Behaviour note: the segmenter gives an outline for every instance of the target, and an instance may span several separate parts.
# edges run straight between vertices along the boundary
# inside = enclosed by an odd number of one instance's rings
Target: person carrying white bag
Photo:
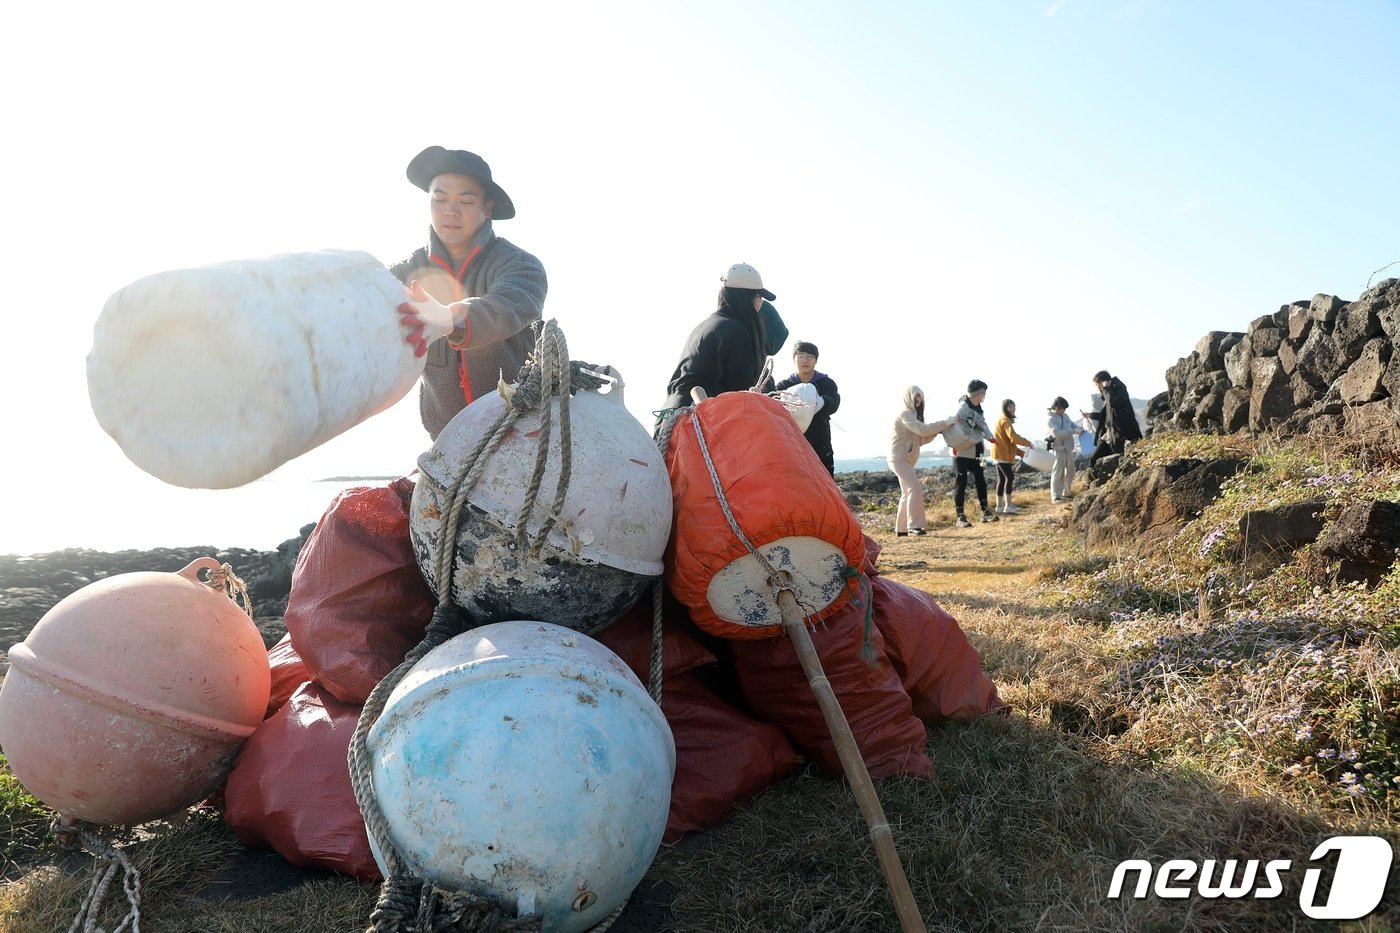
[[[799,423],[809,444],[828,471],[834,475],[834,453],[832,444],[830,418],[838,410],[841,400],[836,382],[829,376],[816,370],[819,353],[816,344],[806,341],[796,341],[793,348],[794,373],[776,384],[775,389],[779,391],[793,391],[801,389],[812,396],[812,411],[806,424]]]

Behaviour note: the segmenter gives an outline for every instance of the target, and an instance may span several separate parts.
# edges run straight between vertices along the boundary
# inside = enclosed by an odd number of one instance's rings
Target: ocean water
[[[31,554],[73,548],[108,551],[205,545],[213,549],[234,547],[267,550],[296,535],[303,525],[317,520],[341,491],[359,486],[386,485],[394,476],[343,476],[312,479],[273,475],[234,489],[204,490],[172,486],[142,475],[86,490],[77,500],[57,508],[50,488],[37,486],[32,493],[7,496],[4,520],[0,522],[0,554]],[[834,462],[838,473],[860,471],[888,471],[885,457],[840,458]],[[947,457],[923,457],[918,467],[933,467],[952,463]]]
[[[340,492],[353,487],[384,485],[395,477],[342,477],[313,480],[268,477],[234,489],[218,490],[188,489],[153,481],[91,491],[76,509],[55,510],[52,498],[41,493],[6,503],[6,520],[0,523],[0,554],[31,554],[73,548],[107,551],[161,547],[209,546],[212,550],[233,547],[268,550],[297,535],[301,526],[317,520]]]
[[[890,471],[887,459],[883,457],[850,458],[846,459],[838,458],[834,461],[835,470],[838,474],[847,472],[866,471]],[[952,465],[952,459],[948,457],[929,456],[921,456],[915,467],[922,469]]]

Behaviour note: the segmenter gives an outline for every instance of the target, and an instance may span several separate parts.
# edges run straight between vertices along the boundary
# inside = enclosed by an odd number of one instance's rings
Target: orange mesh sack
[[[876,577],[872,581],[876,627],[883,636],[886,652],[912,701],[914,714],[926,723],[933,724],[950,720],[967,721],[1008,706],[999,697],[995,685],[983,670],[979,654],[953,617],[941,608],[929,594],[892,580]]]
[[[381,876],[370,849],[366,829],[353,792],[347,759],[349,744],[359,719],[360,707],[335,701],[313,683],[306,683],[270,718],[265,721],[242,748],[227,783],[225,793],[225,821],[244,845],[271,847],[294,865],[331,869],[367,881],[379,880]]]
[[[362,705],[376,684],[421,641],[437,602],[420,572],[409,535],[408,507],[414,483],[403,477],[383,487],[356,487],[337,495],[302,548],[295,567],[285,617],[290,639],[316,681],[340,702]]]
[[[767,579],[767,569],[749,551],[726,518],[705,457],[707,451],[730,511],[742,532],[773,566],[791,573],[799,605],[810,620],[820,620],[840,610],[855,593],[857,572],[867,556],[862,531],[841,493],[781,402],[758,393],[732,391],[701,402],[676,416],[665,457],[673,491],[675,525],[666,555],[666,581],[678,600],[688,608],[697,627],[716,636],[741,640],[771,638],[782,632],[781,616]]]
[[[864,602],[852,602],[811,633],[812,642],[871,777],[902,775],[931,778],[934,768],[926,753],[927,733],[924,723],[916,717],[899,673],[885,653],[885,645],[878,629],[871,633],[877,663],[871,664],[861,657],[865,624]],[[744,701],[758,719],[781,727],[803,753],[827,773],[838,775],[844,773],[835,744],[790,638],[733,643],[728,646]]]

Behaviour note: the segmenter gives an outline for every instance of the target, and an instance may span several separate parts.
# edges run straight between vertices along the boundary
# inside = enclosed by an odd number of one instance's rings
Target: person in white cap
[[[667,388],[668,396],[663,408],[669,410],[691,405],[691,390],[699,386],[711,397],[730,391],[742,391],[756,387],[766,359],[766,337],[761,311],[764,299],[771,301],[777,297],[764,286],[758,270],[746,263],[735,263],[722,278],[717,309],[693,329],[687,340]]]

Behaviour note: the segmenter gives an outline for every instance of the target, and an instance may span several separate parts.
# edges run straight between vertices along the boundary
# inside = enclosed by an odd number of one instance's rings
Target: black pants
[[[955,457],[956,476],[955,485],[955,506],[957,514],[963,515],[967,483],[970,474],[973,478],[978,500],[984,512],[988,510],[986,481],[980,458]]]
[[[1099,459],[1111,455],[1120,455],[1125,451],[1126,441],[1121,439],[1112,441],[1104,439],[1099,441],[1089,459],[1089,466],[1092,467]]]
[[[1014,485],[1015,471],[1015,464],[996,462],[997,478],[996,491],[999,498],[1003,495],[1010,497]]]

